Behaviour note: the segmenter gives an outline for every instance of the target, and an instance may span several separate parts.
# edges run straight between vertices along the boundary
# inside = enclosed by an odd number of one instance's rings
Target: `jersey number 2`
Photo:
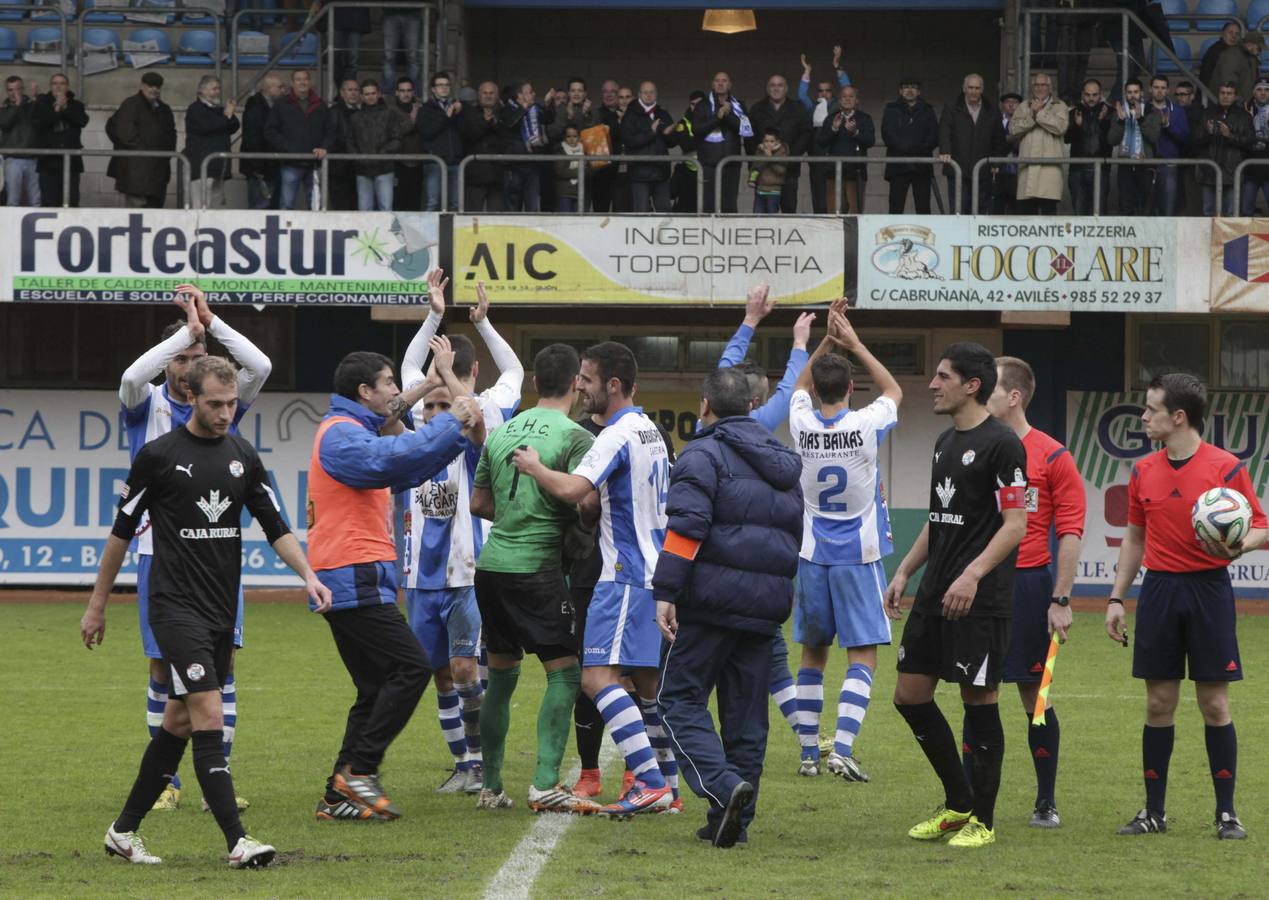
[[[821,468],[819,474],[818,483],[827,486],[820,492],[818,506],[822,512],[847,512],[847,502],[834,500],[847,490],[847,472],[843,467],[835,466]]]

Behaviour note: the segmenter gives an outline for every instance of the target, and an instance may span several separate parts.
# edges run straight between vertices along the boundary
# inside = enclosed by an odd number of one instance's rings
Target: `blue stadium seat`
[[[1180,36],[1172,37],[1173,53],[1188,67],[1192,68],[1192,50],[1187,38]],[[1156,49],[1156,59],[1154,69],[1155,73],[1175,73],[1180,71],[1177,65],[1160,51]]]
[[[156,52],[163,53],[171,56],[173,52],[169,37],[164,31],[154,28],[140,29],[133,32],[126,39],[136,43],[154,41],[158,48]],[[125,54],[125,61],[128,65],[132,65],[131,54]],[[158,63],[163,65],[168,63]]]
[[[176,0],[132,0],[132,5],[148,12],[161,12],[164,10],[175,10],[176,6]],[[165,23],[169,25],[173,23],[176,17],[174,12],[169,12],[166,16]]]
[[[213,31],[199,30],[182,31],[178,44],[175,60],[177,65],[201,66],[215,66],[216,35]]]
[[[50,42],[63,42],[64,38],[60,25],[57,27],[48,27],[34,28],[29,31],[27,37],[27,50],[31,51],[35,49],[36,44]]]
[[[25,12],[21,10],[14,10],[6,9],[5,7],[18,5],[27,3],[29,0],[0,0],[0,21],[20,21],[25,17]]]
[[[120,37],[114,29],[100,28],[86,28],[83,33],[83,43],[98,46],[113,46],[115,55],[117,59],[122,53],[122,42]]]
[[[1247,10],[1247,15],[1246,19],[1247,25],[1250,30],[1256,30],[1258,25],[1262,19],[1269,17],[1269,0],[1251,0]]]
[[[52,12],[30,12],[30,21],[41,21],[60,22],[56,14]],[[75,4],[74,0],[70,0],[69,4],[71,8],[69,13],[65,13],[68,24],[75,18]],[[52,6],[60,6],[60,3],[50,2],[46,1],[45,5]],[[38,0],[28,0],[28,2],[38,2]]]
[[[1220,37],[1212,37],[1203,41],[1197,58],[1201,61],[1211,47],[1220,41]]]
[[[238,54],[238,50],[235,46],[230,52],[238,55],[238,64],[244,66],[263,66],[268,64],[272,50],[270,50],[270,54]],[[263,32],[255,31],[239,31],[239,37],[247,36],[258,37],[268,37]]]
[[[1237,0],[1198,0],[1194,12],[1199,14],[1224,16],[1231,20],[1241,21]],[[1225,21],[1212,19],[1210,20],[1201,20],[1196,23],[1198,31],[1219,32],[1224,27]]]
[[[303,37],[295,47],[284,57],[279,61],[278,65],[284,67],[306,67],[316,65],[319,48],[319,43],[317,34],[310,32]],[[295,36],[296,32],[289,32],[283,35],[280,46],[283,46]]]
[[[19,46],[16,33],[11,28],[5,27],[0,27],[0,62],[12,62],[16,57]]]
[[[104,0],[99,4],[94,0],[84,0],[83,5],[85,23],[99,24],[106,23],[124,23],[124,17],[121,13],[111,12],[90,12],[96,5],[109,6],[123,6],[127,4],[121,0]]]

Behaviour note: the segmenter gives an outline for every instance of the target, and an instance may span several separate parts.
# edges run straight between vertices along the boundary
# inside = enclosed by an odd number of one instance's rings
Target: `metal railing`
[[[71,157],[142,158],[165,158],[169,160],[175,159],[178,163],[178,202],[182,208],[189,208],[191,181],[189,162],[179,151],[154,151],[107,149],[81,149],[27,148],[21,150],[20,156],[62,157],[62,208],[70,208]]]
[[[628,163],[671,166],[689,161],[696,162],[694,157],[682,155],[674,156],[646,156],[626,154],[600,154],[580,156],[565,154],[474,154],[463,159],[458,166],[459,201],[457,212],[466,212],[466,174],[468,163],[479,162],[511,163],[523,166],[560,161],[587,163],[606,161],[613,163]],[[586,212],[586,182],[593,174],[578,178],[578,199],[576,215]],[[697,197],[697,211],[701,212],[704,196],[704,180],[701,165],[696,165]],[[443,181],[448,173],[443,173]]]
[[[86,102],[87,77],[84,71],[84,32],[87,16],[96,13],[119,13],[181,14],[188,12],[205,14],[213,18],[212,29],[215,34],[215,46],[214,61],[216,78],[222,78],[222,52],[221,35],[224,21],[223,10],[200,6],[181,5],[176,7],[95,6],[81,11],[76,18],[76,40],[75,62],[78,75],[78,86],[77,99]],[[120,48],[113,49],[117,63],[128,54]],[[172,49],[173,60],[179,53],[179,39],[178,46]],[[95,27],[100,27],[99,23],[86,23]]]
[[[59,5],[49,6],[31,3],[33,4],[6,5],[0,8],[4,11],[23,11],[38,12],[44,14],[54,14],[60,23],[60,36],[58,44],[58,50],[60,58],[60,68],[64,74],[67,70],[67,44],[69,35],[68,26],[69,20]],[[16,58],[15,63],[23,62],[23,55],[25,51],[21,48],[15,48]],[[42,16],[41,20],[30,20],[35,22],[48,20]]]
[[[302,40],[308,33],[313,32],[320,15],[302,23],[300,30],[294,33],[271,57],[267,54],[251,54],[252,56],[261,55],[268,57],[258,73],[252,78],[245,90],[241,89],[238,81],[240,21],[245,16],[268,17],[306,17],[310,14],[308,9],[279,9],[245,8],[235,12],[230,21],[230,56],[231,80],[234,90],[233,95],[241,105],[256,88],[260,81],[276,67]],[[322,56],[319,51],[315,58],[319,86],[321,82],[321,68]],[[283,68],[297,68],[292,65]]]
[[[960,215],[963,186],[961,167],[953,160],[944,161],[936,157],[813,156],[770,157],[757,156],[729,155],[718,161],[714,182],[714,210],[717,214],[721,209],[723,188],[722,171],[727,164],[748,162],[756,165],[779,164],[794,165],[804,163],[826,165],[830,163],[834,164],[835,184],[840,185],[843,165],[872,167],[890,164],[944,166],[950,167],[956,175],[952,191],[954,200],[949,214]]]
[[[328,209],[329,167],[331,162],[351,161],[378,162],[405,162],[416,161],[439,165],[442,170],[440,204],[443,211],[448,199],[447,166],[440,157],[432,154],[359,154],[327,153],[319,161],[311,154],[256,151],[244,152],[240,151],[211,153],[203,159],[200,168],[200,179],[205,180],[209,179],[209,164],[214,160],[231,160],[253,159],[282,162],[303,162],[307,164],[320,166],[320,209]],[[203,202],[200,209],[206,209],[207,191],[201,193]]]
[[[424,95],[424,86],[429,83],[431,70],[430,65],[431,12],[435,11],[439,12],[435,4],[395,0],[388,2],[375,2],[374,7],[381,10],[399,9],[416,10],[420,13],[422,29],[421,41],[419,45],[420,61],[420,84],[415,85],[416,95]],[[333,100],[336,93],[335,55],[338,51],[335,45],[335,36],[334,13],[326,10],[357,7],[366,8],[362,4],[337,1],[324,4],[320,15],[326,15],[327,95]],[[394,47],[391,52],[395,54],[399,51]]]
[[[1269,166],[1269,159],[1264,158],[1254,159],[1250,158],[1244,160],[1237,165],[1234,172],[1232,185],[1235,205],[1239,203],[1242,193],[1244,170],[1250,167],[1260,167]],[[1220,193],[1220,183],[1218,182],[1217,189],[1218,198]],[[1236,216],[1239,211],[1237,205],[1235,211]]]
[[[1003,165],[1080,166],[1090,166],[1094,169],[1093,190],[1093,215],[1101,215],[1102,166],[1135,166],[1158,167],[1179,166],[1210,167],[1215,171],[1216,191],[1219,197],[1223,184],[1223,176],[1220,166],[1211,160],[1190,158],[1166,159],[1162,158],[1142,159],[1087,157],[988,157],[978,160],[972,169],[971,184],[971,215],[978,215],[979,187],[982,168],[986,165],[999,166]]]

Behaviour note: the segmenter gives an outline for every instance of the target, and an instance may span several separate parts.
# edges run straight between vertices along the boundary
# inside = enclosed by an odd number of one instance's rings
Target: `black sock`
[[[1147,811],[1158,816],[1164,816],[1169,762],[1174,743],[1175,726],[1157,727],[1146,725],[1143,727],[1142,748],[1142,759]]]
[[[974,777],[973,772],[974,761],[973,748],[973,739],[970,721],[968,717],[963,717],[961,747],[963,769],[967,782],[972,785]]]
[[[223,728],[214,730],[196,731],[192,733],[194,767],[203,795],[225,836],[230,852],[246,832],[241,824],[228,762],[223,753]]]
[[[1231,722],[1224,726],[1215,726],[1207,725],[1205,729],[1206,745],[1216,798],[1216,816],[1217,820],[1224,811],[1235,817],[1234,802],[1237,759],[1237,738],[1234,724]]]
[[[173,735],[161,726],[155,733],[144,752],[138,773],[122,811],[114,824],[116,830],[122,832],[134,832],[144,817],[148,813],[177,772],[188,741]]]
[[[1060,725],[1054,709],[1050,708],[1045,711],[1046,723],[1041,726],[1031,725],[1028,713],[1028,741],[1037,780],[1036,806],[1046,805],[1055,806],[1055,786],[1059,755],[1060,735]]]
[[[994,808],[999,789],[1005,741],[998,703],[977,705],[965,705],[965,716],[973,736],[973,747],[974,763],[971,784],[973,792],[973,813],[986,828],[993,828]]]
[[[602,745],[605,728],[604,721],[591,699],[579,691],[574,708],[574,714],[576,745],[582,769],[599,769],[599,756]]]
[[[957,753],[956,742],[947,721],[934,701],[919,704],[896,704],[896,708],[905,719],[945,789],[945,803],[948,809],[958,811],[969,811],[973,804],[972,791]]]

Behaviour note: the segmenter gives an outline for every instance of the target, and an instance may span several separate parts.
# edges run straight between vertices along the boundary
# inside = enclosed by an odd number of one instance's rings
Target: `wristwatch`
[[[1066,595],[1052,597],[1051,602],[1063,607],[1068,607],[1070,602],[1070,597]]]

